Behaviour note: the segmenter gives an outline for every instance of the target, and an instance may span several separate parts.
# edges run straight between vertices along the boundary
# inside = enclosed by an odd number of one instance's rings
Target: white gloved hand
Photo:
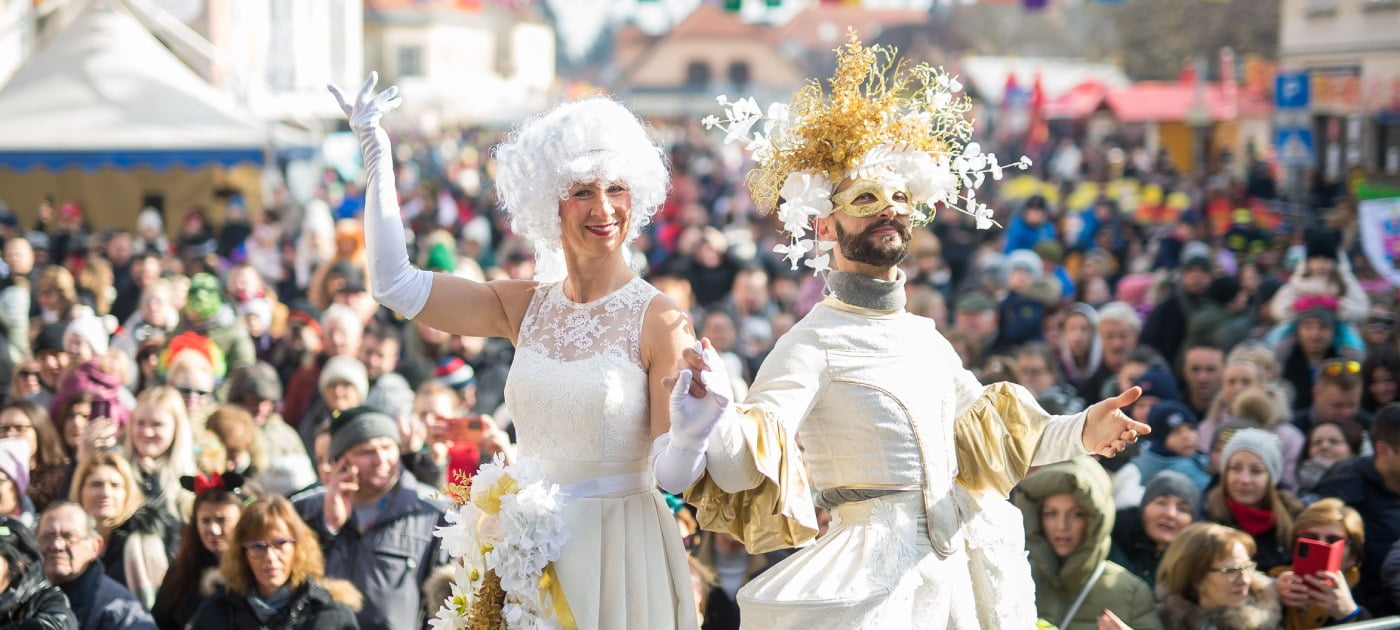
[[[733,397],[732,389],[723,360],[713,348],[702,348],[698,342],[696,348],[701,352],[706,368],[699,376],[706,390],[704,396],[698,398],[689,392],[694,375],[691,369],[682,370],[673,389],[670,402],[671,442],[678,448],[694,451],[704,451],[710,435],[731,404]]]
[[[433,273],[413,268],[408,259],[405,232],[395,185],[389,137],[379,123],[384,115],[402,104],[396,85],[375,95],[374,91],[378,76],[372,71],[352,103],[348,103],[340,89],[334,85],[327,86],[346,115],[361,145],[366,181],[365,193],[366,207],[364,215],[366,250],[370,275],[370,288],[376,301],[410,319],[416,318],[426,303],[431,291]]]
[[[380,121],[385,114],[401,105],[402,99],[398,97],[398,86],[392,86],[376,95],[373,92],[378,80],[377,72],[371,72],[352,104],[347,102],[338,86],[332,85],[327,86],[348,118],[351,129],[360,137],[381,130]]]

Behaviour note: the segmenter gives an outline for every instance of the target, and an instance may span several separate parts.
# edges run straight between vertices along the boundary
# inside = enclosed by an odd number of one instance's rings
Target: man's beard
[[[843,256],[849,260],[877,267],[891,267],[902,261],[908,254],[912,236],[909,227],[893,219],[887,219],[873,224],[858,234],[851,234],[845,231],[839,223],[834,223],[838,239],[838,245]],[[876,238],[872,237],[872,232],[885,227],[895,228],[900,238],[899,244],[886,244],[884,236]]]

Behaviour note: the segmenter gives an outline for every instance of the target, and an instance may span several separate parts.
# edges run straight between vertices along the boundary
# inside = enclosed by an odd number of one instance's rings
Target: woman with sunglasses
[[[32,358],[26,358],[17,364],[11,380],[10,400],[36,400],[42,403],[44,391],[43,385],[40,379],[41,372],[39,362]]]
[[[354,612],[363,603],[360,593],[347,581],[325,578],[323,574],[323,558],[316,535],[303,521],[285,497],[274,496],[250,503],[244,510],[220,559],[220,570],[225,582],[223,588],[200,607],[190,627],[208,630],[259,628],[337,630],[358,628]]]
[[[240,518],[245,503],[252,498],[244,492],[244,479],[237,473],[216,474],[212,475],[185,476],[180,479],[181,486],[195,493],[193,517],[183,528],[179,549],[157,594],[152,613],[159,628],[177,630],[187,627],[202,604],[214,594],[214,590],[222,581],[219,571],[220,558],[229,549],[233,531]]]
[[[1168,548],[1159,567],[1156,584],[1159,616],[1166,630],[1198,630],[1202,628],[1216,628],[1222,630],[1273,630],[1279,627],[1281,615],[1279,600],[1269,577],[1257,571],[1253,558],[1256,547],[1252,538],[1243,531],[1213,523],[1196,523],[1186,528]]]
[[[1341,571],[1323,571],[1309,575],[1298,575],[1291,566],[1277,568],[1273,573],[1277,575],[1276,587],[1284,607],[1284,629],[1289,630],[1307,630],[1356,621],[1371,617],[1354,599],[1351,590],[1360,579],[1360,562],[1364,554],[1365,535],[1362,519],[1357,511],[1334,497],[1318,501],[1300,513],[1295,523],[1296,532],[1294,544],[1303,539],[1329,544],[1345,541]]]

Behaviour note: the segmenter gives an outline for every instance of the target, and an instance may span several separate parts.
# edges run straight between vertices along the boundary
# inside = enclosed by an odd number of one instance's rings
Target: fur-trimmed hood
[[[1186,629],[1216,628],[1220,630],[1272,630],[1281,626],[1281,605],[1273,586],[1273,580],[1263,573],[1255,572],[1251,580],[1248,599],[1244,606],[1237,608],[1216,609],[1206,610],[1181,595],[1166,593],[1161,583],[1157,587],[1159,601],[1158,612],[1164,627],[1169,630]]]
[[[347,607],[357,614],[363,607],[363,595],[350,581],[326,577],[322,577],[316,582],[325,590],[332,600]]]

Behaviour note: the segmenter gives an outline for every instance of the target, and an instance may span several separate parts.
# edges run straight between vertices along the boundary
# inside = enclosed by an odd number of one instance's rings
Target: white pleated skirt
[[[554,566],[572,613],[580,630],[695,630],[698,626],[698,616],[687,558],[678,526],[662,495],[654,488],[648,475],[648,484],[622,491],[571,499],[566,503],[563,515],[571,531]],[[583,475],[558,475],[577,479]]]

